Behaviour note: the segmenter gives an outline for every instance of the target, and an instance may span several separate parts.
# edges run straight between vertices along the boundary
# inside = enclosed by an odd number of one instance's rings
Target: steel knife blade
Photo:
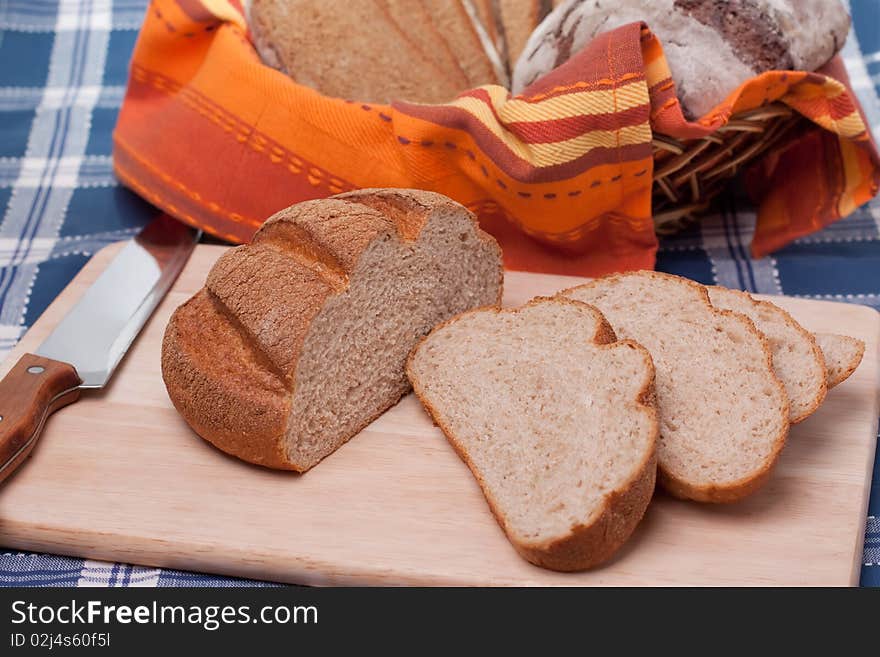
[[[181,272],[202,233],[162,214],[146,226],[128,242],[36,350],[22,356],[0,383],[0,483],[30,454],[49,415],[56,410],[78,399],[81,390],[100,388],[106,384],[141,329]]]

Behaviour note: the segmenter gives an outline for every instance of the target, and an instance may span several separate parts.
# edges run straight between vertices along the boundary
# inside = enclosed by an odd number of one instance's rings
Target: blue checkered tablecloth
[[[129,237],[156,214],[156,210],[117,183],[112,174],[111,133],[125,88],[128,60],[148,1],[141,0],[0,0],[0,360],[95,251],[110,243]],[[762,260],[750,260],[747,253],[754,225],[754,213],[732,201],[699,228],[663,243],[657,268],[703,281],[762,293],[791,295],[864,304],[880,309],[880,200],[876,200],[847,219],[803,239]],[[232,586],[255,583],[217,576],[0,550],[0,585],[68,586]],[[880,140],[880,0],[850,0],[854,28],[844,50],[845,61],[875,137]],[[880,586],[880,459],[874,469],[861,582],[866,586]]]

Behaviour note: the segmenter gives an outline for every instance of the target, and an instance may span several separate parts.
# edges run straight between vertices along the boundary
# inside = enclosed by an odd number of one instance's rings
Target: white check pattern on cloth
[[[76,587],[111,587],[115,586],[122,587],[154,587],[158,584],[161,573],[161,569],[135,566],[123,566],[106,562],[90,560],[84,560]]]
[[[81,266],[102,246],[130,237],[157,212],[118,185],[112,173],[110,134],[125,91],[128,58],[148,0],[0,0],[0,357],[4,356]],[[757,292],[863,303],[880,309],[880,201],[875,200],[844,220],[758,261],[747,257],[755,220],[754,211],[737,199],[729,199],[718,214],[705,220],[700,228],[661,242],[657,268],[699,280]],[[210,575],[13,551],[0,552],[0,585],[56,586],[239,586],[259,583]],[[880,138],[880,0],[851,0],[854,26],[843,53],[852,81],[875,137]],[[862,584],[880,586],[880,468],[875,466],[873,494],[867,521]]]
[[[4,0],[2,6],[5,10],[4,27],[24,32],[48,32],[83,31],[83,6],[86,2],[79,0],[63,0],[57,4],[53,2],[36,2],[32,0]],[[88,3],[94,6],[90,11],[88,26],[106,30],[138,30],[141,25],[145,8],[148,3],[144,0],[104,0],[100,2]]]
[[[51,255],[73,191],[77,185],[90,131],[92,110],[99,98],[112,22],[112,3],[107,0],[65,1],[57,13],[53,27],[55,37],[50,57],[47,83],[36,109],[24,157],[19,162],[18,175],[12,185],[12,194],[0,226],[0,243],[7,247],[2,249],[2,264],[9,273],[0,279],[0,357],[9,351],[23,332],[24,315],[40,261],[32,252]],[[6,20],[34,30],[49,26],[35,19],[42,17],[22,13],[31,3],[12,2]],[[4,99],[14,98],[14,94],[6,93]]]

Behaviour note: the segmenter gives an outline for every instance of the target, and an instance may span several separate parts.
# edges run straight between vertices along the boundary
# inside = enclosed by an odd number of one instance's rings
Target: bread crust
[[[550,301],[574,305],[593,315],[598,322],[593,344],[617,348],[623,344],[642,353],[647,374],[636,400],[649,414],[652,427],[649,446],[640,465],[629,480],[606,497],[601,510],[596,513],[592,522],[572,526],[567,534],[550,541],[531,543],[517,541],[511,533],[494,497],[463,447],[437,410],[426,397],[420,381],[412,372],[412,362],[418,350],[433,333],[472,314],[489,311],[498,314],[516,312],[516,310],[487,307],[470,310],[440,324],[413,348],[407,362],[406,371],[417,397],[436,425],[440,428],[459,457],[469,468],[477,481],[495,519],[502,528],[516,551],[526,560],[540,567],[563,572],[579,571],[592,568],[608,560],[631,535],[644,515],[654,491],[657,468],[657,444],[659,429],[654,389],[654,365],[649,353],[639,344],[630,340],[617,341],[613,329],[597,308],[579,301],[563,298],[536,297],[523,307]]]
[[[516,62],[525,48],[531,34],[549,13],[554,8],[550,0],[495,0],[494,9],[504,37],[505,49],[509,69],[512,71]]]
[[[831,338],[848,343],[853,347],[851,353],[852,357],[841,370],[832,372],[829,368],[827,382],[828,388],[833,388],[846,380],[852,375],[859,365],[864,355],[865,345],[863,341],[853,337],[844,335],[826,333],[821,335],[826,338]],[[821,350],[823,362],[826,360],[824,354]]]
[[[281,442],[289,412],[288,392],[282,376],[266,365],[258,372],[246,372],[249,353],[238,359],[231,345],[236,339],[244,341],[235,329],[218,312],[207,290],[203,289],[174,312],[167,326],[163,340],[161,361],[162,373],[169,395],[177,411],[198,434],[225,452],[252,463],[274,468],[295,469],[287,460]],[[236,377],[221,376],[209,372],[208,357],[235,363],[244,371]],[[211,350],[210,355],[199,350],[205,342]],[[264,385],[260,385],[260,373],[265,377]]]
[[[781,453],[788,435],[790,408],[788,398],[783,385],[772,367],[772,357],[769,344],[766,338],[745,315],[732,311],[715,308],[711,303],[706,287],[694,281],[673,275],[654,271],[639,271],[638,275],[689,286],[703,301],[711,313],[734,319],[742,324],[746,330],[754,336],[763,350],[763,358],[768,374],[768,382],[778,389],[784,402],[782,412],[786,421],[780,424],[780,431],[772,439],[772,449],[765,462],[750,475],[721,486],[710,484],[699,484],[677,477],[665,468],[658,458],[657,482],[672,495],[679,498],[708,503],[732,503],[751,495],[766,482]],[[612,274],[587,283],[562,290],[557,295],[565,297],[577,290],[598,286],[604,281],[623,278],[627,274]]]
[[[451,211],[462,206],[446,196],[433,192],[411,189],[383,188],[368,188],[340,194],[333,197],[356,203],[365,204],[373,208],[381,208],[381,212],[387,212],[391,215],[398,213],[395,218],[404,236],[411,235],[410,239],[416,239],[417,233],[423,226],[429,211],[440,209]],[[484,245],[493,251],[500,262],[503,257],[501,248],[495,239],[476,225],[476,236]],[[497,285],[498,293],[495,304],[500,306],[503,296],[504,270],[501,266],[498,271]],[[421,222],[411,220],[413,215],[421,217]],[[476,218],[468,211],[472,217],[476,224]]]
[[[250,245],[229,250],[214,264],[204,288],[175,311],[167,325],[162,348],[162,373],[171,401],[184,419],[204,439],[227,453],[260,466],[303,472],[313,465],[291,460],[285,442],[297,366],[311,323],[328,301],[348,289],[348,276],[353,272],[362,253],[376,240],[395,234],[404,241],[417,239],[433,211],[468,212],[461,206],[443,195],[415,190],[366,189],[286,208],[269,219],[254,237]],[[500,266],[500,248],[492,237],[480,229],[469,211],[477,239],[491,250]],[[348,436],[341,437],[346,441],[399,400],[398,395]],[[502,295],[503,269],[498,266],[498,303]],[[247,303],[241,290],[248,290]]]

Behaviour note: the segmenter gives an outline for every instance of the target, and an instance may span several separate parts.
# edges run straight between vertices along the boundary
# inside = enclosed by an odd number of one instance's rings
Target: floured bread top
[[[842,47],[849,29],[849,15],[838,0],[654,0],[647,2],[640,0],[569,0],[552,11],[533,33],[513,71],[512,90],[517,94],[537,79],[566,61],[599,34],[633,22],[644,21],[660,40],[686,115],[690,118],[702,116],[748,79],[768,70],[815,70],[824,64]]]

